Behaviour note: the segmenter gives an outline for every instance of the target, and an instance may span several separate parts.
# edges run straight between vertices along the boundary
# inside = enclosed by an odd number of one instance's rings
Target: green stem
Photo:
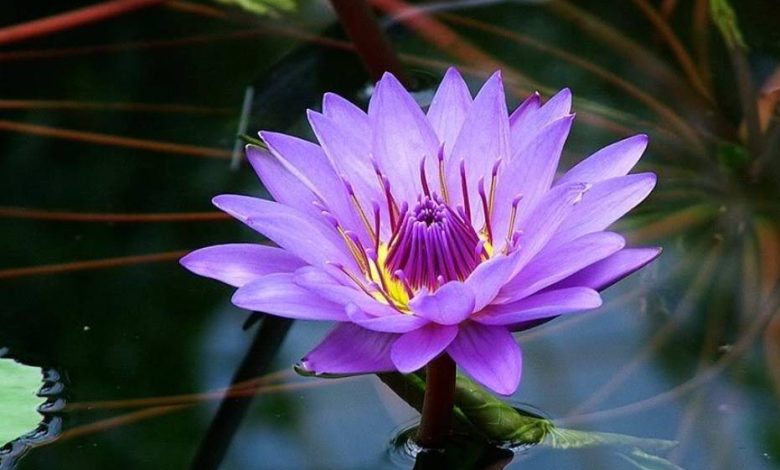
[[[455,396],[456,368],[454,361],[445,353],[429,363],[426,369],[426,386],[421,421],[417,434],[417,443],[427,448],[439,448],[443,447],[451,431],[453,409]]]

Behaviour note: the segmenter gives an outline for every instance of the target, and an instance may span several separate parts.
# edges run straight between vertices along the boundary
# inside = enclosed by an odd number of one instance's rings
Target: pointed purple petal
[[[499,297],[508,302],[524,298],[582,269],[607,257],[623,248],[625,244],[624,238],[616,233],[608,232],[596,232],[579,238],[561,246],[543,250],[510,281],[502,288]]]
[[[415,296],[409,303],[409,307],[415,314],[441,325],[455,325],[467,318],[474,310],[474,295],[471,289],[461,282],[457,281],[450,281],[432,293],[422,293]]]
[[[561,225],[567,219],[588,189],[586,184],[570,184],[556,187],[548,191],[528,218],[524,226],[519,225],[514,228],[524,230],[519,239],[520,247],[520,254],[515,260],[512,276],[515,275],[545,247]]]
[[[564,117],[570,113],[572,98],[571,92],[568,88],[564,88],[537,109],[530,107],[530,112],[526,112],[522,114],[516,112],[517,116],[513,116],[510,129],[511,133],[511,139],[510,143],[512,152],[511,158],[514,158],[516,153],[526,147],[536,136],[542,129],[551,123]]]
[[[461,160],[464,160],[472,208],[480,208],[477,185],[480,178],[484,178],[486,183],[490,182],[491,170],[498,159],[506,160],[510,157],[509,144],[509,121],[501,73],[496,71],[485,83],[475,98],[467,116],[447,162],[448,186],[451,200],[461,203],[462,199],[459,168]],[[484,215],[480,215],[474,219],[477,226],[484,220]],[[474,215],[481,214],[482,210],[473,210]]]
[[[520,300],[504,304],[493,304],[485,308],[481,314],[473,317],[474,321],[487,325],[509,325],[536,320],[568,313],[577,312],[598,308],[602,302],[599,294],[595,290],[582,287],[575,287],[559,290],[542,292]]]
[[[246,149],[247,158],[260,179],[275,201],[297,209],[312,216],[318,216],[320,211],[312,202],[320,200],[304,182],[287,169],[281,162],[267,151],[257,146],[249,145]]]
[[[430,324],[419,329],[404,334],[393,343],[391,350],[391,359],[400,373],[410,373],[420,369],[446,349],[458,334],[458,327]]]
[[[294,255],[313,265],[321,265],[327,262],[338,262],[353,269],[357,268],[343,241],[333,227],[320,220],[311,217],[290,207],[271,201],[236,195],[220,195],[213,199],[214,205],[245,223]]]
[[[662,250],[658,248],[633,248],[622,250],[603,260],[585,268],[564,279],[550,288],[558,289],[577,286],[588,287],[600,291],[605,289],[649,263],[659,256]]]
[[[301,360],[300,367],[307,372],[315,374],[356,374],[394,371],[395,367],[390,358],[390,347],[399,335],[370,331],[350,323],[339,325],[315,348]]]
[[[367,114],[362,110],[349,101],[338,95],[333,93],[325,93],[323,97],[323,114],[334,121],[337,126],[353,132],[356,138],[362,139],[366,148],[370,143],[370,138],[371,132],[369,120]]]
[[[268,146],[271,152],[289,171],[295,175],[315,194],[323,201],[328,209],[339,221],[343,227],[356,233],[362,237],[365,233],[364,226],[360,219],[341,179],[321,147],[313,143],[297,138],[273,132],[262,131],[259,135]]]
[[[352,184],[360,201],[379,200],[382,195],[371,162],[371,149],[368,145],[366,136],[356,136],[351,128],[344,128],[328,117],[313,111],[308,111],[307,115],[311,126],[316,136],[332,165],[340,176],[343,175]]]
[[[305,264],[301,259],[280,248],[253,244],[225,244],[212,246],[196,250],[181,258],[180,263],[187,269],[196,274],[221,281],[235,287],[239,287],[264,275],[282,272],[291,272],[301,267]]]
[[[265,276],[255,280],[241,287],[236,291],[231,300],[236,306],[250,310],[258,311],[288,318],[312,320],[323,320],[344,321],[348,320],[344,307],[329,301],[295,284],[291,273],[279,273]]]
[[[559,179],[555,184],[561,184],[577,182],[593,183],[612,178],[626,175],[636,164],[647,147],[648,141],[647,135],[639,134],[614,143],[603,148],[576,165]]]
[[[528,118],[541,107],[541,99],[538,92],[534,92],[525,99],[512,113],[509,118],[510,124],[510,132],[515,132],[515,129],[518,129],[523,126]]]
[[[511,333],[504,327],[487,326],[471,322],[461,325],[459,333],[455,340],[448,346],[447,351],[456,362],[474,379],[488,388],[501,395],[510,395],[515,392],[519,384],[522,371],[522,358],[520,348]]]
[[[507,163],[499,173],[495,198],[496,202],[493,213],[493,226],[495,231],[503,236],[507,231],[511,209],[511,202],[518,194],[522,194],[522,199],[518,206],[516,222],[521,226],[551,186],[565,142],[575,116],[569,115],[551,123],[539,132],[535,139]]]
[[[430,104],[427,114],[428,119],[440,142],[444,144],[445,155],[450,155],[472,102],[472,98],[468,88],[462,77],[454,67],[450,67],[445,74],[440,85]]]
[[[346,308],[347,315],[352,322],[370,330],[383,332],[396,333],[406,333],[420,328],[429,323],[428,320],[416,315],[395,312],[395,314],[376,316],[368,314],[354,304],[349,304]]]
[[[393,75],[386,73],[377,85],[369,105],[369,115],[373,133],[372,152],[383,172],[387,175],[394,192],[400,200],[410,201],[418,195],[421,189],[419,170],[420,161],[424,157],[434,161],[438,152],[438,139],[426,117],[419,106]]]
[[[628,212],[645,199],[655,186],[656,176],[651,173],[643,173],[608,179],[595,184],[583,197],[581,202],[561,226],[550,244],[556,246],[592,232],[603,230]]]

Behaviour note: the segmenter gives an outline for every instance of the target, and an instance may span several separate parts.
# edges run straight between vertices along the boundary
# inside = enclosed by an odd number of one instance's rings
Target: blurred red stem
[[[0,29],[0,45],[4,45],[50,34],[75,27],[96,22],[142,8],[161,3],[166,0],[116,0],[100,3],[60,14],[7,27]]]
[[[366,1],[362,0],[330,0],[345,31],[355,46],[357,52],[373,80],[378,81],[384,72],[390,72],[394,75],[407,87],[411,85],[410,81],[401,63],[381,29],[374,15]]]

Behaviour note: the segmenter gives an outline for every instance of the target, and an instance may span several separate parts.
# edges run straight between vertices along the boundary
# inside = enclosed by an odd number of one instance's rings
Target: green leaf
[[[738,25],[736,15],[728,0],[710,0],[710,13],[714,22],[718,27],[729,48],[733,49],[738,46],[744,50],[747,46]]]
[[[618,453],[619,456],[636,467],[641,470],[684,470],[683,468],[667,460],[657,456],[646,453],[640,449],[633,449],[629,454]]]
[[[44,401],[36,395],[42,385],[42,374],[39,368],[26,366],[9,359],[0,358],[0,446],[36,429],[43,417],[37,412],[37,407]]]
[[[558,449],[583,448],[603,446],[608,446],[618,448],[628,448],[634,451],[653,451],[658,452],[667,451],[677,445],[676,441],[638,437],[614,433],[596,432],[557,428],[552,428],[540,444],[547,447]]]
[[[512,446],[523,445],[536,445],[559,450],[599,447],[603,446],[618,449],[627,449],[631,452],[627,455],[619,454],[625,458],[632,458],[638,462],[651,461],[652,457],[663,463],[666,460],[644,452],[664,452],[678,445],[676,441],[645,438],[613,433],[583,431],[556,427],[552,421],[524,410],[519,410],[500,400],[468,378],[459,374],[456,382],[455,405],[453,413],[456,428],[467,431],[473,436],[495,443],[508,444]],[[422,407],[425,387],[424,377],[415,374],[405,375],[394,373],[379,374],[380,379],[411,406],[420,411]]]
[[[218,3],[236,6],[256,15],[273,15],[285,11],[293,11],[296,6],[296,0],[213,0]]]

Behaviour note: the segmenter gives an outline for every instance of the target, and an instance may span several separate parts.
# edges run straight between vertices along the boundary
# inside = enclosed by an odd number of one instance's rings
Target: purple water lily
[[[426,114],[394,77],[387,73],[376,86],[367,113],[335,94],[325,94],[322,113],[310,111],[308,117],[319,144],[278,133],[260,132],[269,151],[249,145],[247,157],[275,201],[236,195],[217,195],[214,204],[279,245],[233,244],[204,247],[180,260],[190,271],[238,287],[231,301],[240,307],[290,318],[339,322],[333,331],[301,361],[302,368],[316,374],[352,374],[388,371],[413,372],[446,351],[472,378],[500,394],[512,394],[519,386],[522,364],[520,347],[512,334],[552,317],[600,307],[599,291],[637,270],[660,254],[657,248],[626,248],[623,236],[604,230],[643,200],[656,184],[652,173],[627,175],[647,146],[647,136],[634,136],[605,147],[555,179],[559,158],[573,120],[570,90],[564,89],[543,104],[538,94],[531,95],[510,115],[507,111],[501,74],[494,74],[473,99],[458,71],[450,68],[439,87]]]

